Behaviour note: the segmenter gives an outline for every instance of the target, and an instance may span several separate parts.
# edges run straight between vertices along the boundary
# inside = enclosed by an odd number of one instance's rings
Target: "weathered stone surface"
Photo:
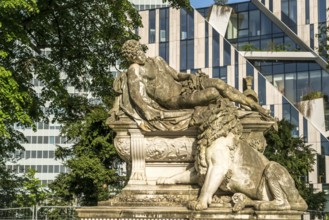
[[[81,220],[124,220],[145,219],[152,220],[173,219],[177,220],[196,219],[210,219],[227,220],[240,219],[263,220],[300,220],[303,213],[299,211],[255,211],[249,208],[244,210],[237,213],[232,212],[231,208],[214,208],[210,207],[209,209],[201,211],[196,211],[192,212],[184,207],[129,207],[107,207],[85,207],[78,210]]]
[[[305,202],[300,196],[289,173],[280,164],[268,161],[262,153],[267,145],[263,133],[275,124],[275,120],[269,116],[268,112],[257,103],[257,95],[248,83],[248,89],[244,94],[219,79],[209,78],[201,72],[194,74],[177,73],[160,57],[150,58],[146,57],[138,42],[131,40],[124,44],[123,53],[131,63],[130,68],[115,81],[114,88],[118,95],[108,121],[109,126],[117,133],[114,144],[120,155],[130,165],[130,175],[128,185],[123,192],[113,199],[99,204],[105,206],[116,206],[116,208],[103,207],[79,210],[79,216],[88,218],[88,210],[93,213],[89,217],[100,218],[137,218],[141,217],[149,219],[157,218],[184,219],[188,218],[209,219],[300,219],[301,211],[306,210],[307,206]],[[200,194],[194,186],[198,184],[201,186]],[[238,103],[240,108],[232,103]],[[190,209],[195,211],[188,211],[185,207]],[[223,190],[227,193],[224,197]]]

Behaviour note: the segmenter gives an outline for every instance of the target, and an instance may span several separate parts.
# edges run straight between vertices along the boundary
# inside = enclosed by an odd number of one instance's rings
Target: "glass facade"
[[[214,78],[219,78],[241,89],[242,77],[249,76],[254,76],[253,88],[257,92],[260,104],[265,105],[271,110],[272,116],[285,119],[294,125],[293,135],[297,137],[303,137],[305,141],[313,145],[315,149],[319,150],[321,132],[313,125],[311,121],[302,116],[295,106],[304,96],[314,91],[319,91],[329,96],[329,73],[313,60],[307,61],[285,60],[251,60],[250,62],[231,46],[241,51],[299,51],[303,48],[307,48],[295,42],[282,30],[271,19],[250,2],[243,2],[229,5],[233,8],[225,39],[209,23],[205,22],[205,29],[194,33],[194,27],[203,25],[198,13],[188,12],[184,10],[176,11],[180,17],[180,27],[179,32],[169,34],[179,40],[179,48],[173,46],[170,48],[173,53],[180,52],[180,63],[173,62],[177,69],[193,73],[199,69],[204,70]],[[292,29],[297,20],[297,0],[282,0],[282,8],[273,7],[280,11],[286,15],[286,21]],[[315,181],[313,175],[309,175],[314,183],[323,183],[325,179],[325,161],[323,156],[319,156],[316,171],[320,182]],[[326,137],[321,136],[321,150],[323,154],[329,154],[329,143]],[[203,62],[194,62],[195,51],[206,54],[204,58],[198,56]],[[305,20],[312,18],[307,7],[311,2],[305,0]],[[310,24],[308,29],[315,40],[317,25]],[[275,4],[280,1],[267,1],[261,1],[268,6]],[[204,18],[208,13],[208,9],[198,9]],[[177,45],[177,42],[168,41],[169,45]],[[329,120],[329,110],[325,120]],[[198,43],[194,42],[194,38],[198,39]],[[300,178],[308,179],[307,175]],[[278,94],[277,89],[283,94]],[[195,33],[200,34],[198,37]],[[194,24],[197,20],[198,24]],[[276,95],[274,98],[272,93]]]
[[[302,61],[298,62],[294,61],[253,61],[254,66],[266,77],[269,82],[270,82],[293,103],[301,101],[303,97],[311,92],[320,91],[325,95],[329,96],[329,76],[328,72],[322,69],[319,64],[313,61]]]
[[[238,48],[238,50],[245,51],[258,51],[256,50],[265,51],[299,51],[301,50],[299,45],[291,40],[292,39],[288,36],[275,24],[262,12],[251,3],[242,3],[240,4],[236,4],[230,5],[233,7],[234,11],[231,16],[226,35],[226,37],[230,42],[234,46]],[[239,6],[243,4],[243,7]]]

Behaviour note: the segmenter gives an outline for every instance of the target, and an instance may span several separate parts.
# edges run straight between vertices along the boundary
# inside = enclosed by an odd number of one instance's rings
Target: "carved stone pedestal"
[[[119,154],[127,163],[130,168],[128,185],[124,188],[122,192],[111,200],[100,202],[97,207],[84,207],[77,210],[79,217],[83,220],[123,220],[146,219],[150,220],[161,219],[167,220],[172,219],[178,220],[193,219],[213,219],[226,220],[235,219],[276,220],[301,219],[303,212],[293,211],[256,211],[250,208],[246,208],[238,212],[233,212],[231,196],[218,197],[213,199],[212,203],[208,209],[203,211],[193,211],[186,208],[190,202],[197,200],[200,188],[194,185],[156,185],[157,178],[169,177],[182,172],[194,166],[194,159],[197,149],[197,142],[196,138],[198,133],[196,128],[189,128],[188,130],[171,132],[167,131],[145,132],[138,128],[135,122],[126,117],[121,117],[120,120],[110,123],[111,128],[117,132],[114,144]],[[260,120],[259,115],[252,113],[242,119],[243,133],[241,138],[245,145],[256,148],[261,153],[264,149],[265,140],[262,133],[274,123]],[[227,202],[225,198],[230,198]]]
[[[209,219],[226,220],[241,219],[264,220],[298,220],[302,219],[303,212],[293,211],[255,211],[251,209],[244,209],[243,211],[235,213],[229,208],[213,208],[211,207],[204,211],[192,211],[182,207],[109,207],[104,206],[104,207],[99,206],[97,207],[85,207],[78,210],[79,216],[83,220],[133,220],[137,219],[158,220],[179,220],[198,219],[203,220]]]

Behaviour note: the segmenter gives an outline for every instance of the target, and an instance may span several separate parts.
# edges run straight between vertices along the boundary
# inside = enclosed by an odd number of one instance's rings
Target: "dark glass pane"
[[[229,43],[225,40],[224,41],[224,65],[230,65],[231,63],[231,47]]]
[[[219,66],[219,36],[218,32],[213,29],[211,30],[213,30],[213,34],[212,49],[212,66]]]
[[[315,71],[310,71],[310,92],[313,91],[321,91],[321,70],[313,70]],[[327,87],[329,86],[327,85],[326,85]]]
[[[322,92],[329,97],[329,75],[326,71],[322,70]]]
[[[271,34],[272,28],[272,23],[262,12],[261,15],[261,35],[266,35]]]
[[[273,66],[273,74],[283,74],[284,72],[284,64],[279,62],[278,63],[274,63]]]
[[[44,173],[48,173],[48,166],[47,165],[43,165],[42,168],[42,172]]]
[[[273,0],[269,0],[269,10],[273,12]]]
[[[247,11],[249,7],[249,4],[247,3],[241,3],[243,4],[238,4],[238,11]]]
[[[28,159],[31,157],[31,151],[26,151],[25,154],[25,158]]]
[[[54,156],[54,151],[49,151],[49,158],[54,158],[55,154]]]
[[[305,0],[305,23],[308,24],[310,23],[310,4],[309,0]]]
[[[48,144],[49,143],[49,139],[48,136],[44,136],[43,139],[44,139],[43,142],[44,144]]]
[[[242,12],[240,13],[239,14],[239,30],[243,29],[247,29],[248,27],[248,12]]]
[[[54,168],[53,165],[49,165],[48,168],[48,173],[53,173],[54,170],[52,169]]]
[[[48,158],[48,151],[43,151],[43,158]]]
[[[212,78],[220,78],[220,71],[219,67],[216,67],[212,68]]]
[[[303,117],[303,134],[304,142],[308,142],[308,123],[307,119]]]
[[[182,9],[180,11],[180,25],[181,33],[181,37],[180,39],[182,40],[187,39],[187,23],[186,10]]]
[[[149,43],[155,43],[155,34],[156,36],[155,29],[155,25],[156,19],[155,14],[155,10],[150,10],[149,13]]]
[[[169,40],[168,34],[169,32],[169,9],[167,8],[163,9],[160,9],[160,17],[159,22],[160,20],[159,37],[160,38],[159,40],[160,42],[164,42]]]
[[[194,67],[194,40],[188,40],[187,43],[187,69],[193,69]]]
[[[285,72],[287,73],[296,72],[296,63],[285,63]]]
[[[42,151],[37,151],[37,158],[42,158]]]
[[[318,0],[318,20],[319,24],[321,22],[326,22],[326,13],[327,9],[326,4],[326,0]]]
[[[227,82],[227,66],[222,66],[224,67],[220,67],[220,79],[222,79],[226,84]]]
[[[297,65],[297,70],[298,72],[303,71],[308,71],[308,62],[298,62]]]
[[[59,173],[59,165],[55,165],[54,168],[54,173]]]
[[[290,121],[294,126],[294,127],[292,131],[292,135],[295,137],[299,137],[299,114],[296,108],[292,106],[291,107],[291,121]]]
[[[297,79],[297,101],[299,101],[301,100],[303,96],[307,94],[309,89],[308,80],[308,72],[298,72]]]
[[[249,20],[249,36],[259,36],[261,32],[260,31],[260,14],[259,10],[253,10],[255,11],[250,11],[249,14],[250,19]]]
[[[259,104],[264,105],[266,105],[266,81],[264,77],[260,74],[258,76],[258,90]]]
[[[194,38],[194,14],[192,10],[191,13],[190,11],[187,15],[188,29],[188,39],[190,39]]]
[[[285,95],[292,103],[296,103],[296,73],[287,73],[285,76]]]
[[[277,74],[273,75],[273,85],[278,88],[279,91],[283,94],[284,94],[285,85],[284,84],[284,74]]]

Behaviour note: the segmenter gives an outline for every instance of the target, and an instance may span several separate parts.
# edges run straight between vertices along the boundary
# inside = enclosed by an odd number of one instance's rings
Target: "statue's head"
[[[127,40],[123,45],[121,51],[123,55],[128,61],[133,63],[144,64],[146,60],[146,56],[139,41],[135,40]]]

